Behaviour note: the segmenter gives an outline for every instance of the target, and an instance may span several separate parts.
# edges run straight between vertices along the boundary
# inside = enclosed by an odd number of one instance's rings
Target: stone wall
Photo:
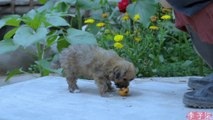
[[[14,14],[21,14],[25,13],[35,7],[40,6],[40,4],[36,1],[38,0],[0,0],[0,17],[5,16],[3,15]]]

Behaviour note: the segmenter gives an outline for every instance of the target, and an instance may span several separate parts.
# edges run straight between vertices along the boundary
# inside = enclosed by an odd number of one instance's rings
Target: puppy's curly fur
[[[93,79],[95,80],[97,85],[98,85],[100,95],[103,96],[107,94],[105,93],[112,91],[111,81],[114,81],[115,85],[119,88],[127,87],[128,86],[130,81],[134,79],[135,75],[135,68],[133,64],[123,59],[117,55],[114,51],[110,50],[106,50],[95,45],[73,45],[63,50],[60,56],[60,62],[61,66],[64,70],[64,71],[70,92],[74,92],[79,91],[79,89],[77,85],[77,80],[79,77],[83,77],[89,79]]]

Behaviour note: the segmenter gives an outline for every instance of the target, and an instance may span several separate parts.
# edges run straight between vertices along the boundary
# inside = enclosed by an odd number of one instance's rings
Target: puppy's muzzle
[[[120,83],[115,83],[115,86],[118,88],[125,88],[129,86],[129,82],[118,82]]]

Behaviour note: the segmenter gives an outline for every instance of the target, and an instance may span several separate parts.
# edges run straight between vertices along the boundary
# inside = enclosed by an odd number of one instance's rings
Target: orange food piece
[[[126,88],[120,88],[118,92],[119,94],[119,95],[123,96],[127,96],[129,92],[129,88],[128,87]]]

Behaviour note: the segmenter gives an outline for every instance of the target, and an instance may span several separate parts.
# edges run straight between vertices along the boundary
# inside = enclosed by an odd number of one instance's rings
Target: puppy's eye
[[[124,81],[128,81],[125,77],[123,80]]]

